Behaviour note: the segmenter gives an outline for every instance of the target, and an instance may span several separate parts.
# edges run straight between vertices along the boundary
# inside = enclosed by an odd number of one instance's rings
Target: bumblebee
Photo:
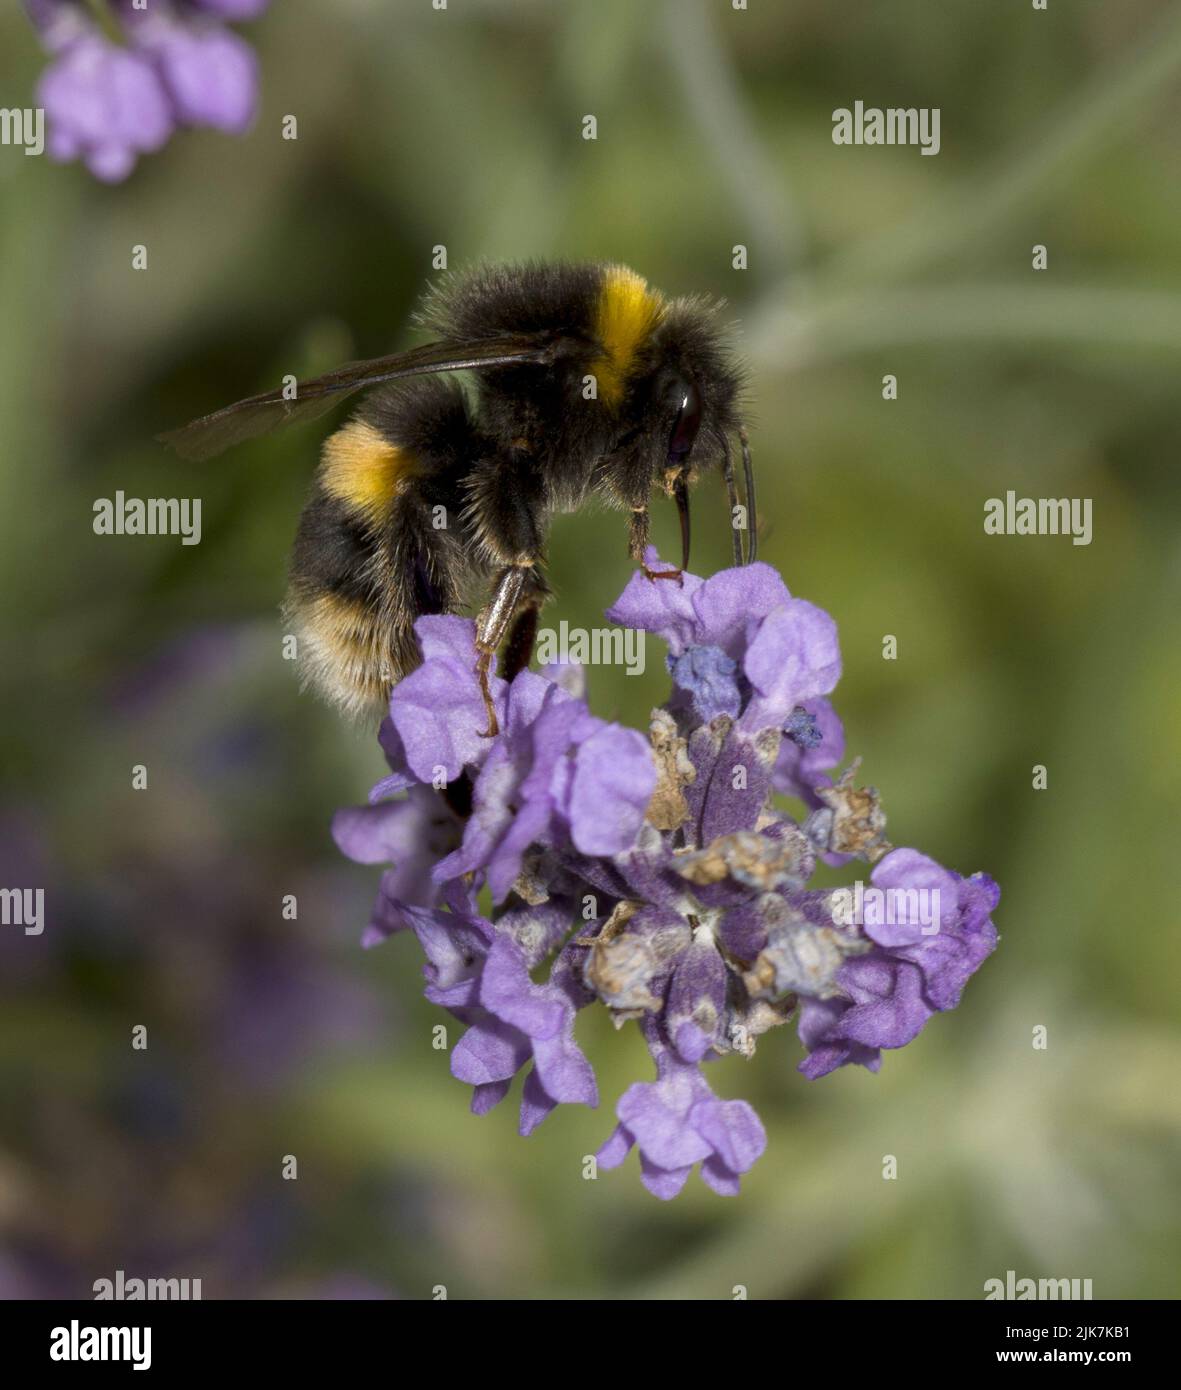
[[[503,647],[502,672],[509,678],[529,663],[546,586],[544,551],[549,518],[597,498],[629,515],[629,552],[651,581],[677,581],[690,559],[689,487],[702,470],[719,466],[729,497],[735,563],[743,562],[731,436],[737,439],[744,463],[746,563],[755,559],[757,518],[750,446],[738,413],[741,382],[716,305],[698,297],[666,299],[635,272],[619,264],[485,266],[448,278],[428,294],[417,318],[435,340],[404,353],[346,365],[315,379],[240,401],[159,437],[187,459],[203,459],[283,423],[316,418],[356,391],[370,391],[352,419],[328,438],[295,538],[285,610],[310,680],[351,714],[384,709],[390,686],[421,660],[412,624],[421,615],[462,611],[471,583],[483,584],[487,598],[477,618],[477,669],[487,709],[489,737],[498,731],[488,680],[494,654]],[[651,494],[657,487],[676,503],[681,523],[682,569],[651,571],[644,564]],[[454,373],[472,373],[475,391],[465,392]]]

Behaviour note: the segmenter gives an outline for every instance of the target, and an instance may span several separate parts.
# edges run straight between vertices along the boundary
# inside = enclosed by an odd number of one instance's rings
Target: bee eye
[[[679,381],[675,388],[675,398],[679,407],[670,438],[668,451],[670,464],[683,462],[692,450],[701,422],[701,399],[693,382]]]

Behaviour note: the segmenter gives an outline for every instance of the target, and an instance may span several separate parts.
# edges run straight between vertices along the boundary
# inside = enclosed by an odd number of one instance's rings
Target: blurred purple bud
[[[49,156],[62,163],[81,158],[95,176],[106,182],[119,182],[129,175],[139,155],[163,147],[174,128],[167,95],[150,61],[140,54],[118,48],[97,35],[86,35],[66,47],[44,73],[37,88],[37,103],[47,112]]]

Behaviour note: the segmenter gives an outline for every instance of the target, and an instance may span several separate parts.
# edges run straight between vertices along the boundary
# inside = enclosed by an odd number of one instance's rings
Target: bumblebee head
[[[753,559],[754,503],[753,474],[739,412],[744,379],[730,352],[728,332],[719,321],[716,305],[699,297],[670,301],[651,338],[648,370],[636,384],[633,419],[644,421],[642,447],[653,464],[656,480],[667,495],[679,500],[702,471],[721,465],[733,511],[739,505],[733,479],[731,436],[738,436],[747,472],[745,522],[751,542],[746,559]]]
[[[725,439],[739,428],[738,406],[742,385],[741,373],[731,357],[726,329],[718,320],[716,305],[698,297],[670,301],[652,335],[646,380],[638,384],[645,399],[640,407],[652,426],[651,449],[663,478],[688,477],[724,459]]]
[[[663,473],[665,489],[670,492],[678,479],[692,480],[693,468],[691,457],[701,427],[702,415],[701,393],[694,381],[679,377],[673,382],[672,401],[676,409],[667,447],[667,458]]]

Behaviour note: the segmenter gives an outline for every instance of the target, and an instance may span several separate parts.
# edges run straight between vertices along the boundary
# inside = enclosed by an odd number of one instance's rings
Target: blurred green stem
[[[849,293],[793,308],[779,303],[752,315],[746,343],[751,358],[770,370],[794,370],[853,353],[915,343],[961,341],[1104,346],[1120,349],[1181,350],[1181,294],[1086,285],[1053,286],[1035,281],[1027,285],[1021,283],[911,287],[862,295]]]
[[[753,272],[774,281],[790,273],[798,280],[804,253],[804,237],[800,218],[784,177],[768,160],[760,137],[748,117],[723,39],[717,34],[701,0],[667,0],[659,12],[654,40],[682,85],[686,110],[697,124],[723,178],[730,184],[735,204],[735,239],[752,242],[758,250],[751,263]]]
[[[964,180],[935,208],[925,205],[917,215],[834,256],[824,268],[824,280],[834,288],[847,282],[897,278],[924,268],[944,256],[963,254],[970,244],[1005,223],[1014,212],[1047,191],[1048,184],[1082,158],[1092,157],[1106,138],[1111,138],[1174,77],[1181,64],[1181,6],[1166,7],[1160,22],[1123,61],[1101,71],[1056,119],[1052,118],[1040,139],[1023,136],[1019,145],[999,160],[993,173]]]
[[[967,339],[1053,343],[1108,343],[1124,347],[1171,348],[1181,346],[1181,296],[1122,289],[1005,285],[953,286],[864,294],[859,285],[902,279],[947,256],[962,256],[975,243],[1045,191],[1048,185],[1129,121],[1181,68],[1181,10],[1171,6],[1141,44],[1120,63],[1099,73],[1039,139],[1005,156],[990,175],[962,183],[933,208],[926,203],[915,216],[832,257],[815,278],[814,295],[796,279],[782,281],[749,316],[748,347],[753,357],[780,368],[797,367],[824,357],[899,343]]]

